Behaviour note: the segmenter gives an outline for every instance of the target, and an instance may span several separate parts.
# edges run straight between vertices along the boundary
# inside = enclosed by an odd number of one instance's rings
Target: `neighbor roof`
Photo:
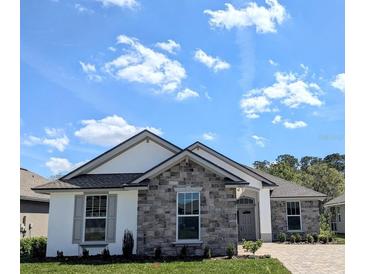
[[[37,187],[33,190],[42,191],[48,190],[69,189],[96,189],[117,188],[121,188],[133,186],[144,186],[145,182],[138,184],[131,185],[131,182],[142,175],[144,173],[117,173],[113,174],[89,174],[79,175],[74,177],[70,179],[60,179]]]
[[[297,184],[272,175],[257,169],[251,168],[253,167],[245,166],[249,169],[256,172],[257,173],[271,181],[273,181],[277,186],[278,187],[274,188],[271,194],[271,198],[303,198],[308,197],[325,198],[326,196],[325,194],[318,192],[306,187]]]
[[[344,193],[339,196],[331,200],[324,204],[325,208],[326,207],[332,206],[345,204],[345,193]]]
[[[23,168],[20,168],[20,199],[23,200],[33,201],[44,202],[48,202],[49,200],[49,196],[44,194],[40,194],[33,191],[31,188],[47,183],[47,179],[35,173]]]

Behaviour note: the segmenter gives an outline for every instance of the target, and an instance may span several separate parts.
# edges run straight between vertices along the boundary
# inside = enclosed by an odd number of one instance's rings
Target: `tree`
[[[276,158],[276,162],[280,164],[281,163],[286,165],[284,166],[289,166],[294,169],[297,169],[299,165],[299,162],[297,158],[289,154],[282,154],[284,155],[280,155]]]
[[[270,167],[270,162],[266,160],[262,161],[255,161],[253,164],[254,168],[264,171],[268,171]]]
[[[318,157],[309,156],[305,156],[301,158],[300,163],[300,169],[303,170],[307,170],[308,167],[314,164],[320,163],[322,160],[322,159]]]
[[[334,153],[329,155],[328,155],[322,160],[326,163],[331,167],[341,172],[344,172],[345,170],[345,156],[344,154]]]

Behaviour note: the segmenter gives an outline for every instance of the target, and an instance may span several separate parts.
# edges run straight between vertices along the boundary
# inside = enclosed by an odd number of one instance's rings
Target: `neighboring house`
[[[33,188],[37,193],[50,193],[50,210],[48,234],[47,256],[56,256],[57,250],[63,251],[66,256],[81,254],[84,247],[92,254],[100,253],[102,249],[108,248],[111,254],[122,254],[122,240],[125,229],[132,231],[135,240],[134,253],[140,254],[153,255],[155,248],[160,247],[163,255],[178,255],[182,246],[188,246],[189,254],[202,254],[205,246],[210,246],[213,255],[225,255],[227,245],[231,243],[235,245],[243,239],[262,239],[269,242],[276,239],[278,232],[319,232],[319,204],[327,196],[317,192],[240,164],[198,142],[182,149],[154,134],[145,130],[69,173],[58,180]]]
[[[331,215],[330,219],[331,221],[331,230],[337,233],[345,234],[345,194],[343,194],[331,200],[324,204],[324,207],[329,210]]]
[[[49,200],[49,195],[43,194],[35,193],[31,188],[47,183],[47,180],[41,176],[26,169],[20,167],[20,233],[21,237],[42,236],[47,236],[48,222]]]

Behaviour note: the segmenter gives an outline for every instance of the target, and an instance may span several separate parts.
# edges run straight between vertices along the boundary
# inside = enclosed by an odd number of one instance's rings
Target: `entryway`
[[[238,231],[238,239],[240,243],[243,239],[248,240],[256,240],[256,233],[255,210],[255,203],[254,199],[245,197],[246,198],[242,198],[237,201],[238,205],[237,215]]]

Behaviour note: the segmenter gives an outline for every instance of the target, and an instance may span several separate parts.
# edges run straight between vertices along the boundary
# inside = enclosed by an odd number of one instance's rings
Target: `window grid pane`
[[[200,211],[199,196],[199,192],[186,192],[182,193],[178,193],[178,209],[177,224],[178,228],[177,235],[178,240],[198,240],[199,238],[200,223],[199,220],[200,216],[199,215]]]

